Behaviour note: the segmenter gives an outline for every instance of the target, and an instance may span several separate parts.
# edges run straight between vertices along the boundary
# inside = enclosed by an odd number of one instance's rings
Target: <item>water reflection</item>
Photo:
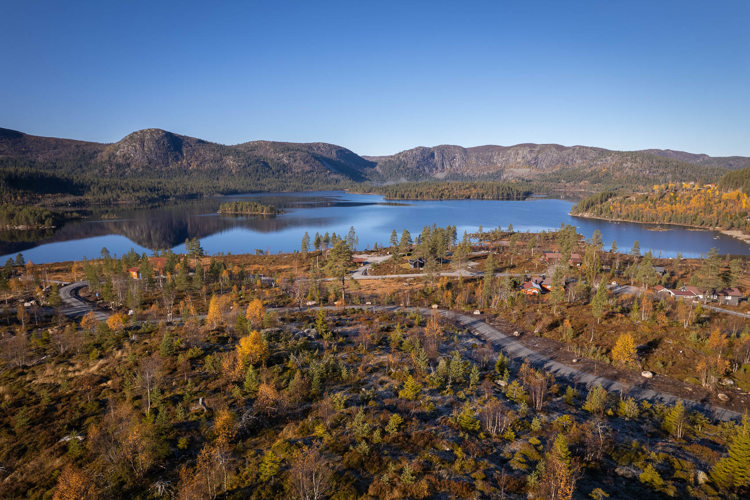
[[[615,239],[621,251],[627,251],[637,239],[643,252],[651,249],[656,256],[671,257],[679,253],[686,257],[701,256],[714,246],[722,253],[750,255],[750,247],[735,239],[710,231],[699,231],[665,226],[666,230],[655,231],[653,226],[574,218],[568,215],[573,202],[551,199],[535,199],[523,202],[468,200],[401,202],[386,202],[378,195],[362,195],[339,192],[318,192],[314,193],[282,193],[242,195],[191,201],[167,206],[100,210],[86,220],[71,222],[54,231],[30,232],[11,232],[0,235],[1,261],[20,252],[35,263],[98,257],[102,247],[106,246],[111,253],[121,255],[131,249],[145,253],[171,248],[181,252],[185,239],[198,237],[208,253],[240,253],[258,250],[275,252],[297,250],[306,231],[313,237],[316,232],[345,234],[351,225],[357,229],[360,248],[386,244],[393,229],[399,233],[406,227],[415,237],[424,225],[456,225],[459,234],[513,224],[514,230],[535,232],[560,228],[561,223],[575,225],[587,238],[597,229],[601,232],[607,249]],[[277,216],[221,216],[216,213],[221,202],[240,199],[257,201],[282,208],[284,213]]]

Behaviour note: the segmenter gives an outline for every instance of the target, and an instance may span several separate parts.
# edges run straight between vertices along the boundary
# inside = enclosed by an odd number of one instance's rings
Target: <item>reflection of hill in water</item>
[[[202,238],[234,228],[244,228],[263,233],[269,233],[303,225],[324,226],[332,221],[331,217],[307,218],[297,217],[292,214],[277,216],[221,216],[190,207],[185,208],[161,209],[122,212],[119,219],[109,220],[92,220],[69,222],[52,234],[48,233],[40,234],[25,240],[14,241],[9,238],[0,240],[0,255],[15,253],[47,243],[67,241],[116,234],[124,236],[140,246],[153,250],[163,250],[183,244],[189,238]]]
[[[271,233],[303,225],[324,227],[336,219],[329,217],[303,217],[299,209],[310,209],[332,207],[351,207],[364,206],[379,203],[375,201],[353,201],[341,198],[339,193],[314,194],[300,193],[274,193],[230,196],[180,202],[176,205],[135,208],[101,209],[85,220],[70,222],[53,231],[25,232],[21,231],[0,233],[0,255],[13,254],[44,244],[117,234],[124,236],[140,246],[153,250],[163,250],[184,244],[185,240],[195,238],[201,239],[230,229],[243,228],[262,233]],[[232,200],[254,200],[279,207],[288,213],[277,216],[220,216],[216,213],[221,203]]]

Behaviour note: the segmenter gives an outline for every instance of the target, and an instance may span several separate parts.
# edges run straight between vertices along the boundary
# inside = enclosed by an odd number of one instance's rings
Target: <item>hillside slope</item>
[[[232,145],[223,145],[158,129],[145,129],[134,132],[115,143],[107,144],[34,136],[7,129],[0,129],[0,196],[5,200],[39,201],[43,196],[72,197],[87,201],[129,201],[247,191],[292,190],[351,187],[363,182],[377,184],[410,181],[451,180],[513,180],[527,182],[526,188],[539,191],[566,190],[592,191],[673,182],[715,182],[729,170],[750,165],[750,158],[737,157],[717,158],[670,150],[622,152],[593,147],[546,144],[491,145],[467,148],[451,145],[412,148],[394,155],[363,157],[343,147],[325,143],[296,143],[255,141]]]
[[[98,199],[132,198],[128,193],[149,198],[177,195],[205,194],[263,190],[304,189],[345,185],[366,180],[375,164],[340,146],[322,143],[307,144],[258,141],[229,146],[214,143],[157,129],[139,130],[112,144],[104,144],[34,136],[0,128],[0,178],[4,197],[17,192],[33,192],[37,194],[61,193],[92,197]]]
[[[623,152],[583,146],[568,147],[554,144],[520,144],[513,146],[483,146],[468,148],[450,145],[443,145],[429,148],[420,147],[404,151],[390,156],[364,157],[377,163],[377,171],[384,179],[409,181],[431,179],[500,179],[505,180],[520,179],[559,183],[580,183],[595,186],[620,186],[681,181],[707,182],[716,180],[729,168],[739,168],[750,163],[750,158],[735,157],[714,159],[704,155],[676,152],[672,156],[643,151]]]

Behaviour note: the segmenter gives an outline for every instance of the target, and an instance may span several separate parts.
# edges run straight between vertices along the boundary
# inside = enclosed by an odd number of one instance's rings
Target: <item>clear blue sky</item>
[[[133,130],[155,127],[227,144],[257,139],[332,142],[364,154],[388,154],[419,145],[458,144],[466,146],[531,142],[592,145],[616,149],[669,148],[716,155],[750,155],[750,0],[674,1],[539,1],[523,0],[482,2],[398,1],[287,2],[283,1],[22,1],[0,0],[0,42],[3,46],[0,79],[0,126],[35,134],[114,143]]]

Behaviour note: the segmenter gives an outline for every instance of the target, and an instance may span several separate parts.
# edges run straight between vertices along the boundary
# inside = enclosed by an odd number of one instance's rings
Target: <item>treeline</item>
[[[610,199],[615,196],[616,193],[612,191],[604,191],[591,196],[584,199],[579,202],[573,209],[573,213],[585,213],[592,209],[601,205],[606,202]]]
[[[468,181],[436,182],[431,181],[427,182],[414,182],[370,187],[369,192],[381,194],[390,200],[428,200],[461,199],[508,200],[523,200],[530,195],[531,191],[511,183],[494,181]]]
[[[261,204],[261,203],[249,201],[232,201],[230,202],[222,203],[217,213],[229,215],[274,215],[283,213],[283,211],[274,206]]]
[[[0,201],[7,203],[30,203],[37,202],[73,204],[142,203],[222,194],[226,195],[251,192],[296,191],[346,189],[356,185],[351,181],[336,178],[318,179],[294,179],[284,174],[283,165],[258,165],[241,172],[231,173],[218,169],[195,172],[188,176],[176,175],[172,172],[141,172],[123,175],[116,171],[109,172],[100,165],[84,165],[77,162],[62,162],[41,165],[32,161],[8,159],[0,159]]]
[[[658,185],[653,187],[653,192],[644,194],[616,196],[612,193],[601,193],[583,200],[572,209],[571,214],[598,217],[610,219],[650,223],[678,224],[710,228],[735,229],[750,232],[750,221],[748,217],[750,206],[748,195],[738,190],[725,192],[715,185],[700,185],[683,183],[679,185],[675,184]]]
[[[741,190],[746,194],[750,194],[750,167],[748,167],[743,169],[727,173],[718,182],[720,188],[727,191],[734,190]]]
[[[55,214],[41,207],[31,206],[0,205],[0,230],[9,229],[31,229],[50,228],[54,226],[56,218]]]

